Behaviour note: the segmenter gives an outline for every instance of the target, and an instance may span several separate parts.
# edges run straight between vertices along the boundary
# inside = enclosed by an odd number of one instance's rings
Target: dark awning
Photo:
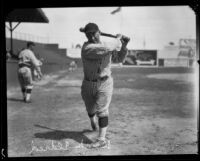
[[[39,23],[48,23],[49,21],[48,19],[42,10],[43,9],[35,8],[33,9],[15,9],[9,13],[7,17],[6,18],[6,22],[22,22]]]
[[[48,19],[42,10],[43,9],[36,8],[30,9],[30,8],[28,9],[15,9],[9,12],[8,13],[5,20],[7,22],[9,22],[10,27],[6,26],[10,31],[11,35],[11,39],[10,40],[11,42],[10,53],[13,54],[13,43],[12,34],[13,32],[16,28],[21,22],[38,23],[48,23],[49,21]],[[13,27],[12,24],[14,22],[18,23]]]

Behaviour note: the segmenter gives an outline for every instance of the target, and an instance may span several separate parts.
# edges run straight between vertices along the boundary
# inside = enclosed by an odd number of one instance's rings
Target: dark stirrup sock
[[[26,93],[30,94],[32,91],[32,89],[26,89]]]
[[[99,120],[99,127],[102,128],[109,126],[108,125],[108,116],[104,116],[106,117],[100,117]]]
[[[22,93],[25,93],[27,91],[25,90],[27,89],[23,88],[21,89]]]

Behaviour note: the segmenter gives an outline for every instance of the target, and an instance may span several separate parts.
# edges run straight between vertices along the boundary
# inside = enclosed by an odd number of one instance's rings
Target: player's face
[[[86,35],[88,39],[89,42],[96,43],[100,42],[100,32],[98,31],[94,32],[90,32],[86,33]]]

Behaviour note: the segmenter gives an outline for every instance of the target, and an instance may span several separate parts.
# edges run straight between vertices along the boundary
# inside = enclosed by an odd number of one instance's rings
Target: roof
[[[7,17],[6,18],[6,22],[23,22],[40,23],[48,23],[49,21],[48,19],[42,10],[42,9],[37,8],[34,8],[30,9],[15,9],[9,13]]]

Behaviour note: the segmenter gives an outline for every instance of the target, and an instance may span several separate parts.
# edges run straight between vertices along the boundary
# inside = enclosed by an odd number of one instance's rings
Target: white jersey
[[[41,62],[36,58],[33,52],[29,49],[26,49],[22,50],[19,54],[19,63],[18,63],[19,65],[22,64],[32,67],[32,66],[34,67],[41,66]]]

